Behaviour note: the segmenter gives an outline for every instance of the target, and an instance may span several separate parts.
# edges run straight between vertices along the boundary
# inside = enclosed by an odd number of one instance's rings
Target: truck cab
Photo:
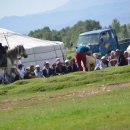
[[[117,37],[116,32],[115,30],[110,28],[111,29],[106,29],[91,31],[80,34],[78,38],[76,47],[83,46],[87,46],[91,49],[93,53],[100,53],[101,56],[105,56],[103,55],[108,54],[106,53],[113,50],[117,50],[115,49],[119,48],[118,41]]]

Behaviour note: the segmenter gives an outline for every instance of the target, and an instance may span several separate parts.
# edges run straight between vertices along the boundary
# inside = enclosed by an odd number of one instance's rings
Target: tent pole
[[[62,57],[65,62],[65,58],[61,45],[59,43],[62,54]]]
[[[5,39],[9,49],[10,49],[10,47],[8,41],[4,32],[3,32]]]

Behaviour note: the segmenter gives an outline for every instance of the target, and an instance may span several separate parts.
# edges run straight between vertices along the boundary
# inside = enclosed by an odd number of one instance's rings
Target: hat
[[[118,49],[116,49],[116,51],[121,51]]]
[[[106,59],[105,55],[104,57],[103,55],[101,58],[102,61],[102,59]]]
[[[71,56],[67,56],[67,59],[71,59],[72,57]]]
[[[30,70],[30,67],[29,66],[25,69]]]
[[[69,62],[69,60],[65,60],[65,63]]]
[[[124,50],[124,53],[128,53],[127,49],[125,52]]]
[[[95,58],[98,54],[99,53],[93,53],[93,55]]]
[[[49,61],[46,61],[45,64],[50,64]]]
[[[56,58],[56,62],[61,60],[60,59],[60,58]]]
[[[40,66],[40,65],[36,65],[35,68],[41,67]]]
[[[22,64],[19,64],[18,67],[19,68],[23,66]]]

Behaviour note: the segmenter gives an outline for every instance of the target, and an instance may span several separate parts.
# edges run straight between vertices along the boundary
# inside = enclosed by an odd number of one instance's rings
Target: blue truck
[[[111,29],[104,29],[91,31],[83,33],[81,33],[78,37],[77,43],[76,44],[76,48],[80,46],[87,46],[91,48],[89,49],[91,49],[93,53],[100,53],[101,56],[103,56],[107,54],[109,52],[113,50],[120,49],[120,50],[125,51],[130,44],[130,39],[127,39],[119,41],[118,40],[115,29],[109,28]]]

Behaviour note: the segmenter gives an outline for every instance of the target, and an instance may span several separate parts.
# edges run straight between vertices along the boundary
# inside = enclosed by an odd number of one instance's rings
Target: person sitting
[[[25,70],[21,68],[24,66],[21,64],[19,64],[18,67],[18,72],[20,76],[20,79],[24,79],[25,75]]]
[[[45,68],[42,70],[43,76],[47,78],[53,76],[53,73],[51,67],[50,69],[50,64],[47,60],[44,65],[45,65]]]
[[[110,55],[108,60],[109,60],[112,66],[115,66],[117,62],[116,56],[115,55],[115,51],[111,51]]]
[[[43,74],[41,70],[40,69],[40,65],[36,65],[35,68],[34,72],[37,77],[43,77]]]
[[[109,50],[105,56],[108,61],[109,59],[111,54],[111,50],[110,52]]]
[[[65,66],[68,67],[69,65],[69,60],[65,60]]]
[[[62,60],[61,59],[57,57],[56,60],[56,62],[60,62],[64,67],[65,63],[60,61]]]
[[[68,68],[69,72],[74,72],[78,71],[77,65],[75,63],[74,65],[74,60],[72,59],[69,60],[69,64]]]
[[[11,67],[11,72],[9,77],[5,75],[5,84],[6,82],[7,81],[10,83],[12,83],[20,79],[20,75],[17,70],[16,66],[15,65]],[[8,78],[8,79],[7,80],[7,78]]]
[[[110,62],[107,60],[105,56],[102,56],[101,60],[100,69],[103,69],[111,66]]]
[[[66,74],[67,72],[66,68],[64,68],[66,67],[62,65],[60,61],[59,61],[55,63],[57,64],[56,70],[56,73],[59,75]]]
[[[128,63],[129,53],[126,51],[124,51],[124,56],[126,60],[127,65]]]
[[[68,69],[69,65],[69,60],[65,60],[65,67],[67,71],[68,73],[69,71]]]
[[[34,65],[32,63],[30,66],[30,70],[28,71],[27,72],[25,76],[25,79],[28,79],[37,78],[37,77],[34,72]]]
[[[53,76],[59,75],[56,73],[56,63],[53,63],[52,66],[52,70]]]
[[[121,53],[119,49],[116,49],[116,53],[115,53],[117,61],[116,67],[117,66],[123,66],[127,65],[127,62],[125,56],[124,58],[124,54]]]

